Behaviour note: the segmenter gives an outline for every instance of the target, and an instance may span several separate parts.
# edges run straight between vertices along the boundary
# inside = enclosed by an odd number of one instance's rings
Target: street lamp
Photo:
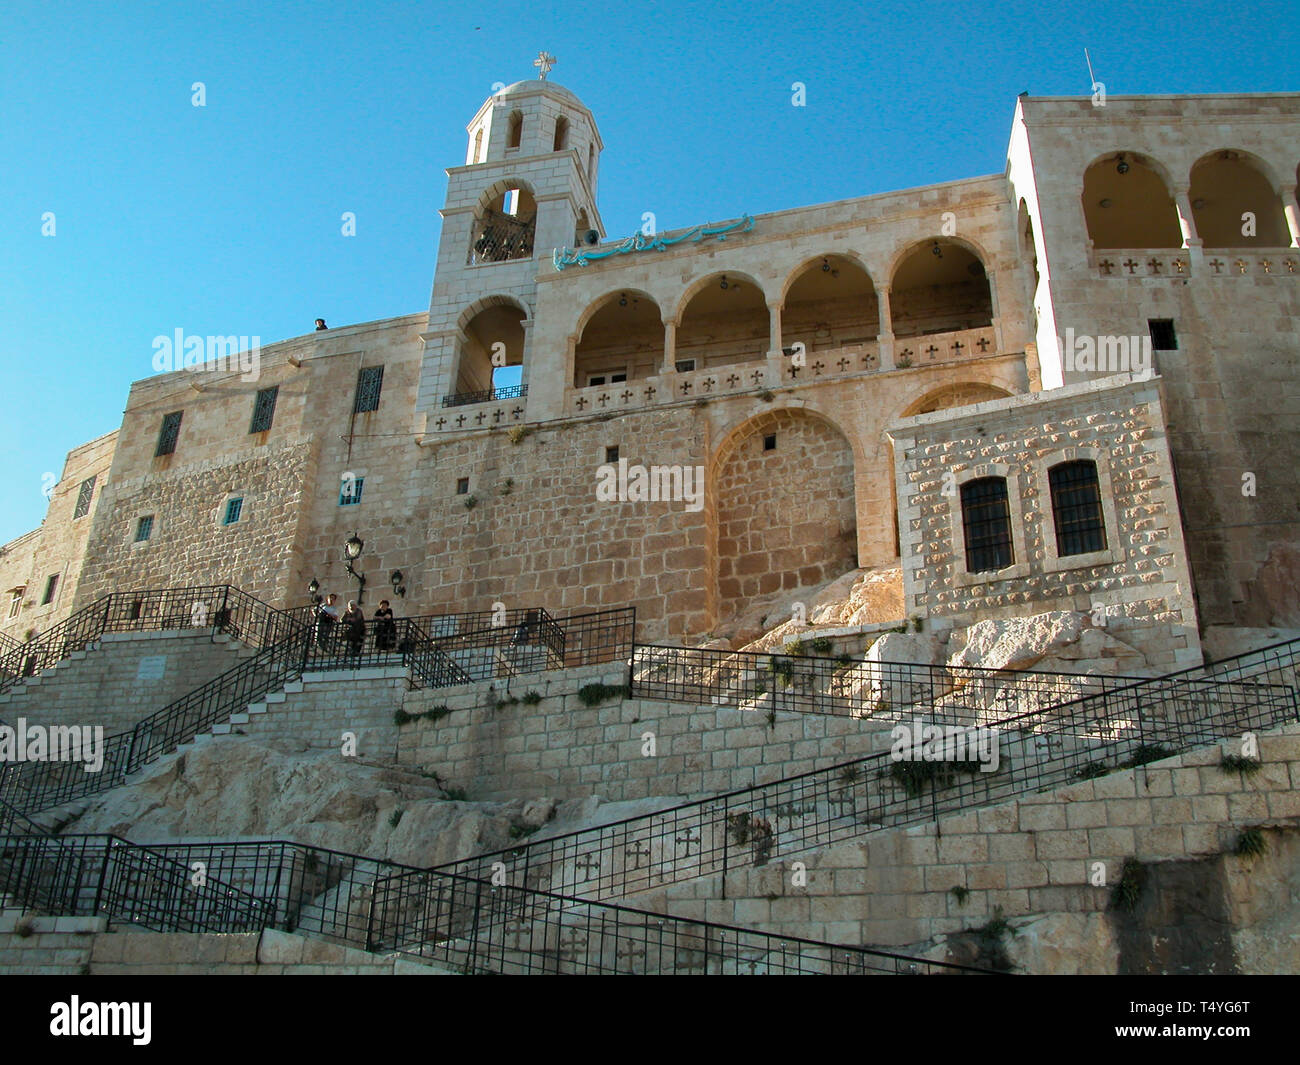
[[[356,571],[352,564],[360,555],[365,544],[358,535],[354,532],[350,538],[343,544],[345,567],[346,572],[357,580],[359,584],[357,603],[363,602],[366,579],[364,575]]]
[[[322,601],[323,597],[319,594],[320,590],[320,585],[318,580],[313,577],[308,586],[308,590],[311,601],[314,605],[319,605]]]
[[[390,576],[390,581],[392,585],[394,594],[404,598],[406,593],[406,586],[402,583],[404,579],[401,570],[394,570]]]

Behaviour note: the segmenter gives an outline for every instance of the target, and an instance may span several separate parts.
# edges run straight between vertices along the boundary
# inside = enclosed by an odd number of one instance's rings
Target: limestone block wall
[[[632,897],[628,903],[691,918],[738,924],[780,934],[886,947],[917,944],[985,925],[999,908],[1007,919],[1049,914],[1103,914],[1128,857],[1147,863],[1214,858],[1234,849],[1241,829],[1255,825],[1300,828],[1300,726],[1291,725],[1259,736],[1260,770],[1250,775],[1220,768],[1223,754],[1240,754],[1239,742],[1204,749],[1011,802],[944,817],[931,824],[873,832],[860,839],[727,874],[725,897],[717,875]],[[1240,885],[1225,912],[1241,928],[1267,917],[1270,906],[1291,904],[1272,895],[1267,906],[1248,902],[1268,876]],[[795,887],[793,861],[803,862],[807,885]],[[1288,953],[1292,972],[1300,951],[1292,936]],[[1097,885],[1097,863],[1102,863],[1106,883]],[[960,900],[954,886],[968,893]]]
[[[105,737],[130,730],[142,719],[240,663],[256,652],[224,635],[196,635],[186,632],[105,634],[90,651],[79,652],[38,675],[0,695],[0,718],[12,726],[22,716],[29,724],[103,726]]]
[[[1095,613],[1112,635],[1139,648],[1154,668],[1194,665],[1200,661],[1197,624],[1158,381],[1118,378],[902,420],[890,430],[895,446],[907,614],[924,616],[940,627],[1059,609]],[[1047,470],[1058,462],[1076,458],[1096,461],[1106,522],[1106,551],[1071,557],[1057,553]],[[1007,478],[1013,545],[1012,565],[993,573],[968,573],[962,547],[961,484],[984,475]]]

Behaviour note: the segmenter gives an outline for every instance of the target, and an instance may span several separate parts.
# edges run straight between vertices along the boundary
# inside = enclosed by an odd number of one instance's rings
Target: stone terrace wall
[[[1254,774],[1226,773],[1218,766],[1224,753],[1239,754],[1238,743],[1213,747],[1002,804],[942,818],[936,823],[874,832],[860,839],[727,874],[725,900],[718,875],[631,897],[627,903],[692,918],[745,925],[762,931],[873,946],[899,947],[982,926],[1000,909],[1007,918],[1058,913],[1104,913],[1127,857],[1144,863],[1212,857],[1233,849],[1241,827],[1260,824],[1300,826],[1300,726],[1293,725],[1259,737],[1262,768]],[[805,863],[807,887],[792,886],[794,860]],[[1097,861],[1105,864],[1106,886],[1091,885]],[[970,892],[961,903],[951,891],[956,885]],[[1293,961],[1300,960],[1300,946],[1292,942]]]
[[[889,430],[895,446],[907,614],[921,614],[943,627],[1059,609],[1092,612],[1104,607],[1107,632],[1143,651],[1153,668],[1171,670],[1200,663],[1196,616],[1179,515],[1158,380],[1114,379],[902,420]],[[1056,553],[1048,469],[1059,462],[1079,458],[1097,462],[1107,537],[1107,551],[1062,558]],[[996,573],[968,574],[962,553],[960,485],[985,475],[1007,478],[1014,552],[1012,565]]]
[[[12,726],[20,716],[32,724],[74,724],[103,727],[106,736],[130,730],[142,719],[257,653],[226,636],[199,636],[186,632],[104,634],[94,650],[74,654],[54,667],[0,695],[0,717]],[[161,672],[161,676],[141,676],[142,666],[147,674]]]

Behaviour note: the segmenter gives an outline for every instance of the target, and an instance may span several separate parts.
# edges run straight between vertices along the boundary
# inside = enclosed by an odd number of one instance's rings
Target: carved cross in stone
[[[457,416],[456,423],[458,428],[462,427],[467,417],[463,414]]]
[[[493,418],[494,422],[499,423],[506,412],[502,408],[497,408],[493,413]]]
[[[588,402],[587,397],[580,396],[576,399],[575,404],[580,411],[584,410]]]
[[[843,372],[851,365],[851,360],[845,357],[838,360],[837,365],[840,371]]]
[[[1136,266],[1140,265],[1130,257],[1129,259],[1125,261],[1122,265],[1128,269],[1130,276],[1134,273]]]
[[[688,381],[684,381],[680,383],[680,390],[683,395],[689,395],[692,387],[692,382]]]
[[[691,857],[690,847],[700,843],[700,837],[697,831],[693,835],[690,829],[683,834],[675,837],[675,843],[684,844],[686,848],[686,857]]]
[[[749,375],[752,379],[755,386],[756,386],[762,382],[764,374],[762,370],[756,370]]]
[[[1239,274],[1245,274],[1247,266],[1247,262],[1243,259],[1240,258],[1233,263],[1238,267]]]
[[[959,340],[952,343],[952,350],[957,357],[960,357],[964,345]]]
[[[1108,259],[1106,259],[1101,261],[1099,265],[1106,276],[1111,276],[1114,265],[1115,266],[1114,262]]]
[[[648,402],[652,402],[657,390],[652,386],[645,388],[644,393]]]
[[[910,359],[913,353],[910,348],[905,348],[901,353],[900,357]]]
[[[480,411],[475,415],[475,419],[478,424],[481,425],[486,416],[486,412]]]
[[[740,379],[736,374],[732,373],[727,378],[728,385],[733,388],[734,388]]]
[[[867,353],[862,356],[862,360],[865,367],[870,367],[876,363],[876,355],[869,353]]]
[[[825,368],[825,364],[819,360],[819,361],[811,365],[814,372],[815,376],[821,376],[821,371]]]
[[[791,379],[797,379],[797,375],[800,367],[792,365],[788,370]]]
[[[641,945],[638,950],[638,943],[634,940],[628,942],[627,946],[618,948],[616,953],[617,959],[632,961],[633,959],[640,958],[644,959],[646,953],[644,945]],[[635,969],[635,966],[629,966],[630,969]]]
[[[1153,258],[1147,263],[1149,269],[1155,274],[1159,275],[1163,264],[1160,260]]]
[[[651,856],[651,848],[645,842],[639,842],[626,848],[626,855],[635,859],[632,869],[641,869],[640,859],[643,857],[648,858]]]
[[[1297,264],[1296,260],[1288,258],[1283,263],[1286,267],[1289,273],[1294,273]]]
[[[1215,260],[1211,261],[1209,265],[1214,268],[1216,275],[1220,273],[1222,267],[1226,264],[1216,258]]]
[[[621,394],[621,398],[624,404],[628,403],[634,394],[631,390],[625,389]]]
[[[702,385],[704,392],[711,392],[712,388],[716,383],[716,379],[710,377],[703,380]]]
[[[934,358],[939,349],[935,345],[931,344],[930,346],[925,349],[928,356],[932,359]]]
[[[1261,265],[1266,274],[1271,274],[1271,268],[1273,264],[1269,259],[1266,258],[1261,261]]]
[[[441,416],[435,423],[436,427],[440,430],[442,429],[447,420]]]
[[[602,408],[606,405],[610,398],[609,393],[603,393],[598,397],[597,401],[602,407]]]
[[[1180,275],[1185,272],[1186,262],[1181,259],[1176,259],[1172,261],[1176,271]]]
[[[575,928],[567,933],[567,938],[561,937],[559,944],[559,956],[571,958],[575,956],[579,950],[585,951],[587,947],[587,937]]]
[[[584,855],[581,859],[575,862],[575,868],[583,871],[582,881],[584,882],[591,879],[590,873],[593,869],[599,873],[600,865],[599,857],[594,857],[590,855]]]
[[[556,57],[544,51],[540,51],[538,56],[533,62],[534,67],[539,68],[539,79],[545,80],[549,72],[557,62]]]
[[[975,342],[979,349],[981,354],[985,353],[990,343],[988,338],[982,336]]]
[[[514,420],[519,420],[524,412],[523,408],[517,407],[512,409],[511,413]]]

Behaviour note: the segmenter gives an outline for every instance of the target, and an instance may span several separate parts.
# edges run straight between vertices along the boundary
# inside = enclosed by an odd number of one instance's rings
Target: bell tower
[[[545,79],[555,59],[543,52],[536,62],[542,76],[503,88],[483,103],[468,124],[465,164],[447,169],[448,187],[427,331],[416,416],[426,413],[429,426],[445,406],[466,404],[464,397],[491,396],[502,367],[521,366],[520,392],[526,387],[529,373],[528,337],[532,322],[538,273],[548,268],[553,249],[584,243],[593,231],[600,240],[605,234],[594,200],[602,142],[591,112],[572,92]]]

